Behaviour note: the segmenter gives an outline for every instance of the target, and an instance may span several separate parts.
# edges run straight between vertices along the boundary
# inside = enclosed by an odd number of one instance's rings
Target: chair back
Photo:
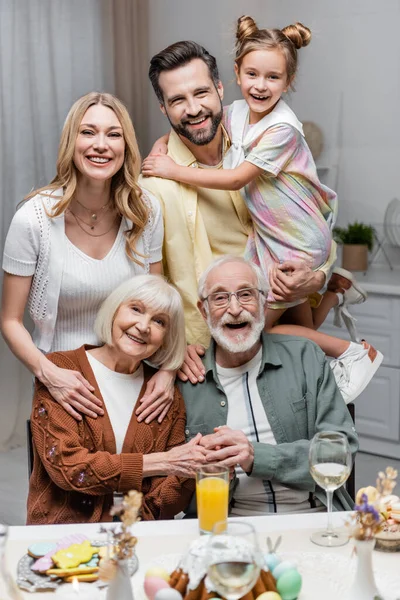
[[[28,464],[28,477],[29,479],[33,469],[34,456],[31,426],[31,424],[29,418],[26,423],[27,444]]]

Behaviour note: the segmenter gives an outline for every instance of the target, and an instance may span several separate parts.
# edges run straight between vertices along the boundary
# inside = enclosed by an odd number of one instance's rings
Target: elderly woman
[[[28,524],[110,521],[110,507],[118,494],[134,489],[144,492],[142,519],[171,518],[187,506],[194,491],[194,480],[186,477],[193,474],[195,467],[204,462],[206,450],[198,445],[198,437],[188,444],[175,448],[184,443],[185,410],[182,398],[176,388],[173,403],[162,423],[138,422],[135,411],[149,379],[158,367],[174,370],[182,364],[185,348],[183,308],[179,293],[159,275],[138,275],[119,286],[103,303],[95,323],[96,336],[104,342],[101,347],[83,346],[75,350],[50,354],[47,358],[58,367],[79,372],[93,386],[95,395],[104,402],[104,415],[97,418],[86,416],[79,423],[54,401],[46,385],[37,379],[31,419],[34,447],[34,466],[30,481],[28,501]],[[187,476],[180,480],[177,475]]]

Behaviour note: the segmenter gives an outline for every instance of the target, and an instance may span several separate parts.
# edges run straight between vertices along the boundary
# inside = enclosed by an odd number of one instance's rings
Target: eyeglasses
[[[262,290],[255,288],[244,288],[234,292],[227,292],[223,291],[217,292],[210,294],[202,300],[207,301],[211,307],[223,308],[229,305],[231,300],[232,296],[235,296],[238,303],[244,306],[252,303],[257,301],[259,297],[259,294],[265,294]]]

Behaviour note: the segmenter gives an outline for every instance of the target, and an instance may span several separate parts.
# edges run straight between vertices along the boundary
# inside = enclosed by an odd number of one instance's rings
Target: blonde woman
[[[1,322],[2,333],[11,350],[49,391],[52,397],[77,419],[81,419],[80,412],[93,417],[104,414],[101,403],[93,393],[93,387],[80,372],[59,367],[45,357],[48,352],[71,350],[85,343],[95,344],[99,341],[93,329],[95,318],[101,303],[120,283],[140,273],[162,273],[161,258],[163,234],[162,217],[158,201],[138,186],[137,179],[140,169],[140,157],[133,126],[127,110],[121,102],[111,94],[92,92],[77,100],[68,114],[62,132],[57,161],[57,173],[50,184],[31,193],[13,218],[6,241],[3,260],[4,277]],[[170,373],[161,372],[149,383],[141,418],[163,418],[168,407],[164,401],[173,394],[173,378]],[[35,327],[32,339],[22,320],[26,305]]]
[[[207,451],[200,445],[200,434],[185,445],[185,406],[178,388],[174,389],[172,406],[162,423],[138,423],[134,410],[143,394],[144,387],[156,368],[178,369],[182,362],[186,346],[182,301],[178,292],[158,275],[139,275],[123,283],[113,291],[100,308],[95,327],[101,347],[84,346],[67,352],[58,352],[48,356],[52,364],[78,372],[93,385],[96,396],[104,401],[105,415],[96,419],[85,416],[79,424],[53,400],[47,386],[40,382],[36,383],[31,419],[34,447],[34,467],[30,481],[28,501],[28,524],[94,522],[111,521],[110,509],[124,492],[134,488],[143,492],[142,518],[146,520],[172,518],[189,504],[195,485],[193,477],[197,468],[206,462]]]

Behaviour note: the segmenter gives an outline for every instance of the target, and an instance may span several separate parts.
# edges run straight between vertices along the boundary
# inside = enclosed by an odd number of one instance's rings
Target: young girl
[[[304,137],[302,126],[293,112],[280,97],[293,83],[297,67],[297,49],[308,44],[311,38],[311,31],[300,23],[282,29],[259,30],[251,17],[243,16],[237,22],[235,72],[244,99],[235,102],[226,109],[224,123],[233,144],[224,158],[223,169],[194,169],[178,165],[166,156],[151,156],[143,162],[143,174],[164,177],[201,187],[230,190],[243,190],[244,198],[254,223],[254,233],[250,236],[245,255],[260,266],[267,278],[271,268],[288,260],[304,261],[314,270],[318,270],[328,259],[332,244],[332,231],[337,211],[337,198],[335,193],[320,182],[312,156]],[[319,306],[312,310],[307,298],[287,303],[275,301],[271,294],[268,299],[267,328],[271,328],[287,309],[291,309],[286,321],[317,329],[322,323],[330,309],[339,303],[337,295],[328,291]],[[361,291],[357,296],[357,301],[364,301],[366,296]]]

